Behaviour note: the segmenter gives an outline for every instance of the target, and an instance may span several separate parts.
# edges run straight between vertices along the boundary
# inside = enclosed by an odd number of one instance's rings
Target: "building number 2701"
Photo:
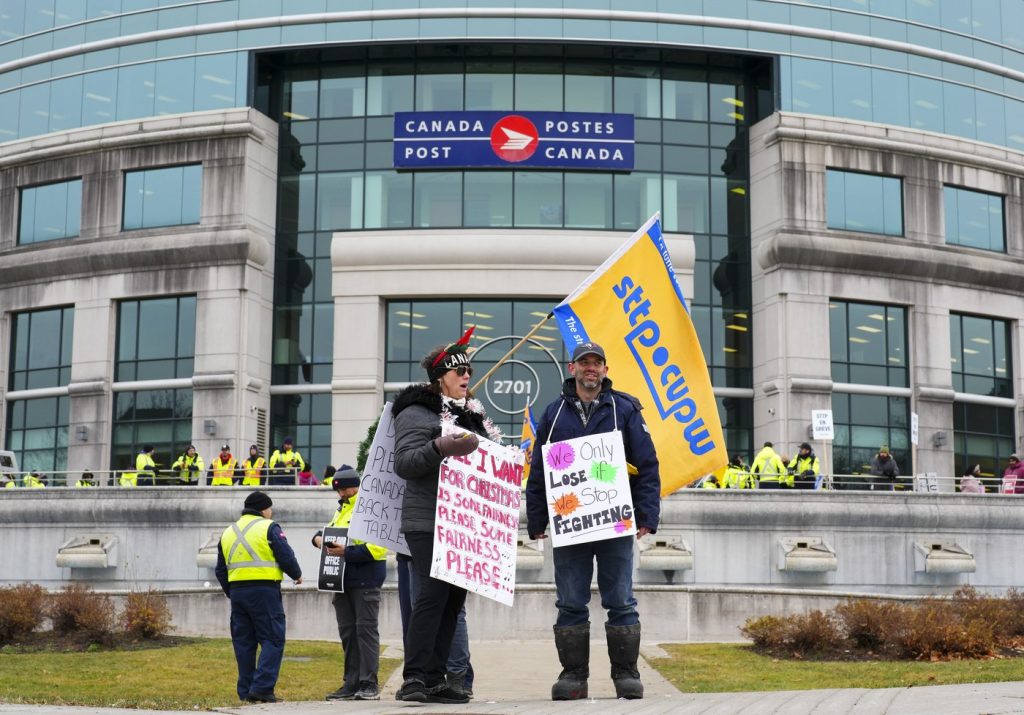
[[[518,395],[525,394],[531,394],[532,390],[532,380],[496,380],[492,382],[493,390],[493,394],[514,394]]]

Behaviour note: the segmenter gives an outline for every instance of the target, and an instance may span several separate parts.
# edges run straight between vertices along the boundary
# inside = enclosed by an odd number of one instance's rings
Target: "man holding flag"
[[[641,630],[632,589],[634,538],[628,535],[556,547],[553,552],[558,614],[554,630],[556,647],[563,669],[552,689],[552,700],[574,700],[588,697],[590,627],[588,606],[595,558],[602,604],[608,611],[606,634],[612,677],[618,698],[637,699],[644,697],[637,667]],[[531,538],[545,538],[549,519],[542,445],[615,430],[622,432],[626,458],[638,471],[629,481],[637,527],[636,538],[656,531],[660,515],[660,482],[658,458],[637,398],[612,389],[603,347],[593,342],[576,346],[568,367],[571,377],[565,381],[561,397],[548,406],[540,421],[532,457],[531,474],[526,490],[528,529]]]

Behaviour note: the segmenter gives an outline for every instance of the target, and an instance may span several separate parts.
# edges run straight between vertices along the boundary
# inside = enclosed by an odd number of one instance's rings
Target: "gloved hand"
[[[442,436],[433,440],[434,449],[443,457],[458,456],[463,456],[471,453],[476,450],[479,445],[479,439],[474,433],[460,433]]]
[[[189,465],[189,471],[192,472],[197,472],[198,468],[196,464],[191,464],[193,465]]]

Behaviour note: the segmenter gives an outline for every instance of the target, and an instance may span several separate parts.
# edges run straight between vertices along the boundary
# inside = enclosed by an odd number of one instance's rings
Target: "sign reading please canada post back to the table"
[[[636,534],[622,433],[617,430],[544,445],[542,449],[545,472],[547,505],[551,527],[549,531],[553,546],[557,547]]]
[[[523,467],[522,452],[481,438],[478,449],[467,456],[446,458],[440,466],[435,523],[433,559],[430,575],[509,606],[513,603]]]

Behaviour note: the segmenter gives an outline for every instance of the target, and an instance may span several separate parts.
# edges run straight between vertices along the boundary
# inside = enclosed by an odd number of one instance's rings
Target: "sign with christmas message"
[[[368,455],[349,529],[350,537],[406,555],[411,554],[400,529],[406,482],[395,473],[395,435],[394,424],[390,402],[384,406]]]
[[[618,430],[547,444],[542,447],[545,468],[546,492],[552,543],[555,547],[619,537],[636,533],[622,434]]]
[[[523,455],[521,451],[481,438],[478,449],[467,456],[446,458],[440,466],[435,523],[433,559],[430,575],[509,606],[513,604],[520,505],[522,499]]]

